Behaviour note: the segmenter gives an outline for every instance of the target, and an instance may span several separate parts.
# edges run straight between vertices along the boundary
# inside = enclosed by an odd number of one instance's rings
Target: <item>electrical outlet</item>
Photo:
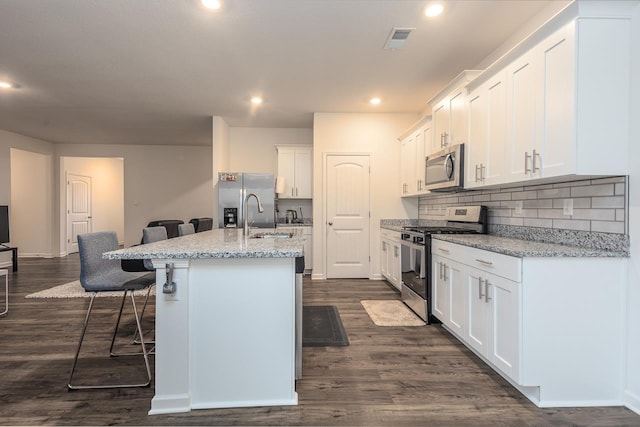
[[[573,215],[573,199],[564,199],[563,214],[565,215],[569,215],[569,216]]]
[[[515,204],[515,213],[518,214],[522,214],[523,212],[523,201],[516,201]]]

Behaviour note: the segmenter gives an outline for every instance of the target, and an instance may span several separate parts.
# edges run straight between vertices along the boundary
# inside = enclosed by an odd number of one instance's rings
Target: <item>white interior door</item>
[[[91,195],[91,177],[67,173],[67,253],[71,253],[78,252],[77,235],[92,232]]]
[[[326,225],[326,254],[327,278],[368,278],[370,270],[370,160],[368,155],[327,155],[325,177]]]

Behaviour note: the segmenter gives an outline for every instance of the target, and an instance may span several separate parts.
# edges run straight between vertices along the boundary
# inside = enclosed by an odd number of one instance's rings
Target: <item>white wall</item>
[[[0,204],[7,205],[11,205],[11,149],[14,148],[50,156],[54,156],[54,146],[49,142],[25,136],[2,130],[0,130]],[[58,251],[54,247],[55,230],[51,229],[45,238],[53,246],[47,249],[46,253],[55,253]],[[11,252],[0,253],[0,265],[10,264]],[[53,194],[55,188],[52,180],[46,183],[51,192],[51,200],[53,205]],[[19,211],[16,215],[20,215]],[[22,252],[22,247],[19,251]]]
[[[66,235],[66,194],[64,181],[68,173],[92,177],[92,191],[91,203],[92,223],[92,231],[116,231],[120,244],[124,243],[124,158],[119,158],[60,157],[60,188],[64,190],[60,192],[60,221],[61,235]]]
[[[53,208],[51,179],[53,166],[51,155],[11,148],[10,152],[11,164],[11,192],[10,217],[11,245],[19,247],[19,256],[52,257],[52,236],[51,232]]]
[[[234,127],[230,130],[230,144],[229,171],[238,172],[268,173],[277,174],[277,153],[274,146],[281,144],[309,145],[313,143],[313,130],[309,128],[258,128]]]
[[[124,192],[125,196],[124,207],[125,224],[124,229],[126,247],[140,242],[142,230],[151,220],[168,219],[178,219],[186,222],[195,217],[211,217],[213,213],[213,185],[211,169],[212,148],[199,146],[112,145],[97,144],[56,144],[56,151],[60,156],[77,157],[120,157],[124,159]]]
[[[322,279],[325,275],[323,246],[324,242],[323,209],[322,189],[324,180],[323,159],[325,153],[371,153],[371,195],[372,217],[370,223],[370,245],[371,265],[370,278],[379,278],[380,266],[378,245],[380,218],[417,218],[417,200],[410,202],[404,201],[399,197],[400,179],[400,149],[397,137],[418,120],[419,114],[351,114],[315,113],[314,118],[313,143],[313,216],[314,220],[313,235],[313,278]]]
[[[627,326],[626,355],[627,363],[625,392],[623,397],[627,405],[636,412],[640,413],[640,124],[638,120],[640,114],[640,5],[635,8],[632,24],[632,42],[631,49],[632,53],[630,74],[632,77],[630,115],[631,119],[629,161],[630,168],[629,187],[629,233],[631,237],[631,257],[629,261],[627,289]]]

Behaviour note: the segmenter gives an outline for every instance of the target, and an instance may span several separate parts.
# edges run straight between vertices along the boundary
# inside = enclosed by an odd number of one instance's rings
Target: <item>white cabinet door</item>
[[[389,267],[389,259],[387,255],[389,249],[389,245],[387,240],[381,240],[380,257],[380,267],[382,276],[388,280],[390,280]]]
[[[432,314],[449,327],[450,295],[449,284],[447,278],[447,268],[446,263],[448,260],[442,257],[433,254],[432,261],[432,300]]]
[[[285,181],[285,191],[277,194],[279,198],[312,198],[312,149],[308,147],[282,146],[276,146],[278,153],[278,176],[284,177]]]
[[[400,243],[393,242],[392,249],[389,254],[391,259],[390,262],[390,268],[391,282],[397,289],[401,289],[401,250]]]
[[[417,177],[420,183],[420,192],[424,194],[428,193],[428,191],[424,189],[424,185],[426,162],[426,157],[430,152],[432,145],[433,141],[432,132],[432,124],[430,120],[422,130],[422,148],[418,147],[417,158]]]
[[[535,174],[538,168],[542,177],[566,175],[575,172],[575,139],[574,135],[575,123],[575,50],[573,25],[569,25],[552,35],[540,44],[538,56],[542,62],[541,70],[542,78],[539,104],[540,124],[542,130],[539,140],[540,145],[533,160],[532,168]]]
[[[468,310],[466,342],[473,348],[481,354],[485,355],[487,350],[488,330],[488,306],[485,301],[485,280],[482,276],[482,272],[479,270],[468,268],[465,274],[467,289],[467,306]]]
[[[482,185],[482,167],[487,164],[488,124],[488,91],[484,84],[471,93],[468,98],[469,140],[465,147],[465,161],[466,165],[465,178],[465,188],[473,188]]]
[[[295,150],[288,148],[278,148],[278,176],[284,177],[285,187],[284,192],[278,194],[279,198],[295,198]]]
[[[468,313],[467,306],[467,287],[465,277],[465,269],[464,265],[448,259],[447,263],[447,279],[449,288],[450,302],[448,325],[452,331],[458,334],[458,336],[463,337],[466,335],[467,318]]]
[[[520,332],[521,328],[520,317],[521,308],[520,297],[520,284],[494,275],[485,273],[485,299],[489,308],[490,342],[486,356],[497,367],[515,381],[519,381],[520,355]]]
[[[295,150],[295,198],[312,198],[312,155],[311,148],[299,148]]]
[[[305,261],[305,270],[313,270],[313,260],[312,247],[313,249],[312,240],[312,236],[313,230],[311,226],[307,227],[303,227],[303,232],[305,239],[304,245]]]
[[[448,138],[445,138],[445,146],[448,147],[458,144],[462,144],[466,142],[468,138],[468,126],[466,99],[466,89],[463,86],[452,93],[449,99],[450,134]]]
[[[414,187],[416,193],[420,193],[423,191],[422,188],[424,184],[425,168],[425,151],[424,132],[422,128],[415,134],[415,146],[414,157],[412,161],[412,165],[414,170],[413,179],[414,177]]]
[[[501,71],[494,77],[488,80],[486,84],[487,108],[487,142],[485,156],[485,161],[481,164],[479,169],[480,181],[485,185],[492,185],[507,182],[508,158],[507,131],[507,94],[506,71]]]
[[[436,106],[432,113],[433,127],[434,130],[433,135],[432,152],[436,152],[445,148],[445,144],[450,132],[450,117],[448,100],[445,100]]]
[[[507,72],[507,80],[509,96],[508,103],[509,118],[508,123],[508,140],[510,147],[510,180],[515,182],[531,178],[533,152],[538,132],[536,120],[536,103],[538,82],[534,58],[535,52],[528,52],[508,67]]]
[[[415,177],[415,135],[411,135],[401,142],[401,197],[415,193],[415,183],[414,185]]]

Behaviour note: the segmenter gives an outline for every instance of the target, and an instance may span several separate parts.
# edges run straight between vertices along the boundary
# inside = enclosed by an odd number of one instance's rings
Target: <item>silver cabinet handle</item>
[[[441,262],[438,263],[439,269],[439,278],[442,280],[444,280],[443,273],[443,263]]]
[[[439,247],[438,250],[444,253],[448,254],[451,252],[447,249]]]
[[[446,131],[441,133],[441,148],[443,148],[447,147],[448,143],[447,139],[448,135],[448,134]]]
[[[386,252],[386,242],[383,241],[382,244],[382,251]]]
[[[448,278],[447,273],[449,268],[447,264],[444,264],[443,274],[444,278],[444,281],[447,282],[448,280]]]
[[[540,166],[536,166],[536,158],[537,156],[539,160],[541,160],[540,155],[540,153],[537,153],[535,149],[533,150],[532,161],[532,172],[534,173],[540,170]]]
[[[295,191],[295,195],[298,196],[298,189],[296,186]]]
[[[484,171],[486,170],[486,166],[485,166],[482,164],[480,164],[480,181],[483,182],[484,182],[485,178],[485,174]]]
[[[480,167],[481,166],[476,164],[475,167],[475,182],[478,183],[479,181],[478,175],[478,171]]]
[[[476,261],[486,265],[492,265],[493,263],[492,261],[488,261],[481,259],[476,259]]]
[[[396,246],[394,246],[394,257],[398,257],[398,247]]]
[[[524,170],[525,174],[531,173],[531,170],[528,165],[529,165],[529,161],[528,161],[531,157],[528,152],[525,152],[525,159]]]
[[[481,301],[483,299],[485,295],[482,292],[483,281],[484,282],[485,282],[484,279],[483,279],[479,277],[478,281],[479,287],[478,285],[479,292],[479,296],[478,296]]]
[[[491,285],[489,281],[487,280],[485,280],[485,302],[487,303],[492,299],[489,295],[489,286]]]
[[[294,194],[294,189],[292,186],[291,191],[291,195],[293,198]]]

